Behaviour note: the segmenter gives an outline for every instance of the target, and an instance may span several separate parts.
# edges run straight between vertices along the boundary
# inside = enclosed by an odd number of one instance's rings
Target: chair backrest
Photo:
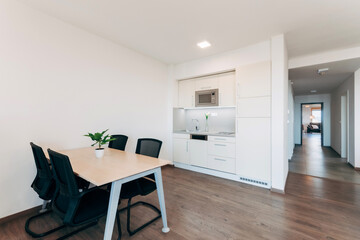
[[[123,135],[112,135],[111,138],[116,138],[116,140],[112,141],[110,141],[108,147],[111,148],[112,148],[124,151],[125,149],[128,138],[127,136]]]
[[[56,183],[56,187],[55,196],[53,200],[53,205],[54,209],[59,213],[65,213],[68,208],[70,201],[74,199],[79,197],[79,191],[75,176],[69,160],[68,156],[64,155],[48,149],[48,151],[53,169],[54,176]]]
[[[35,178],[31,186],[39,195],[39,197],[45,200],[49,200],[52,196],[53,192],[50,193],[51,189],[50,189],[54,183],[53,175],[52,175],[48,160],[47,159],[41,147],[31,142],[32,143],[30,143],[34,158],[37,170],[37,173]]]
[[[136,153],[139,154],[156,158],[158,158],[162,144],[162,141],[156,139],[148,138],[141,138],[143,139],[138,139],[136,149]]]

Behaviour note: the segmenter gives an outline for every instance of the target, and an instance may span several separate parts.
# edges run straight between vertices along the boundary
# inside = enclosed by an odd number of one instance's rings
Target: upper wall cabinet
[[[236,69],[237,77],[237,97],[239,98],[256,97],[271,96],[271,65],[270,61],[265,61],[267,62],[263,62],[242,66]]]
[[[178,93],[179,107],[189,108],[194,107],[195,107],[195,82],[191,80],[184,80],[178,82],[179,86],[178,87]]]
[[[235,71],[226,73],[209,76],[186,80],[179,81],[178,92],[179,107],[190,108],[195,107],[195,92],[200,91],[212,89],[219,89],[219,106],[236,106],[235,87]]]
[[[235,92],[235,72],[228,72],[230,73],[226,73],[219,75],[218,74],[219,92],[219,105],[222,106],[234,106],[236,105]]]
[[[195,90],[198,91],[204,90],[215,89],[219,88],[219,85],[217,76],[206,76],[208,77],[204,77],[195,79]]]

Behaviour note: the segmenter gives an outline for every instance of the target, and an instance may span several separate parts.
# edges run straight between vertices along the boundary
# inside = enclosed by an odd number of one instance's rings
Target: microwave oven
[[[204,107],[219,106],[219,93],[218,89],[209,89],[211,90],[207,90],[197,91],[195,93],[195,107]]]

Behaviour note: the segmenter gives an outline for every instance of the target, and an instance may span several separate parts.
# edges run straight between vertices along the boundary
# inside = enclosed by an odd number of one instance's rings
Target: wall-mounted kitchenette
[[[177,80],[177,105],[173,109],[173,156],[174,166],[185,169],[267,188],[271,188],[271,153],[270,149],[271,109],[270,101],[271,97],[271,69],[270,60],[239,67],[229,71],[191,78]]]

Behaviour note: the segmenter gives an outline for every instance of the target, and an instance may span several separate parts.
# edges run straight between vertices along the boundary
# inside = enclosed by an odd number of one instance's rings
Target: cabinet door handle
[[[223,161],[227,161],[224,159],[218,158],[214,158],[214,160]]]
[[[220,146],[224,147],[228,145],[222,144],[215,144],[215,146]]]
[[[213,140],[226,141],[226,139],[222,138],[216,138]]]
[[[186,147],[186,152],[188,152],[188,150],[189,142],[187,140]]]

